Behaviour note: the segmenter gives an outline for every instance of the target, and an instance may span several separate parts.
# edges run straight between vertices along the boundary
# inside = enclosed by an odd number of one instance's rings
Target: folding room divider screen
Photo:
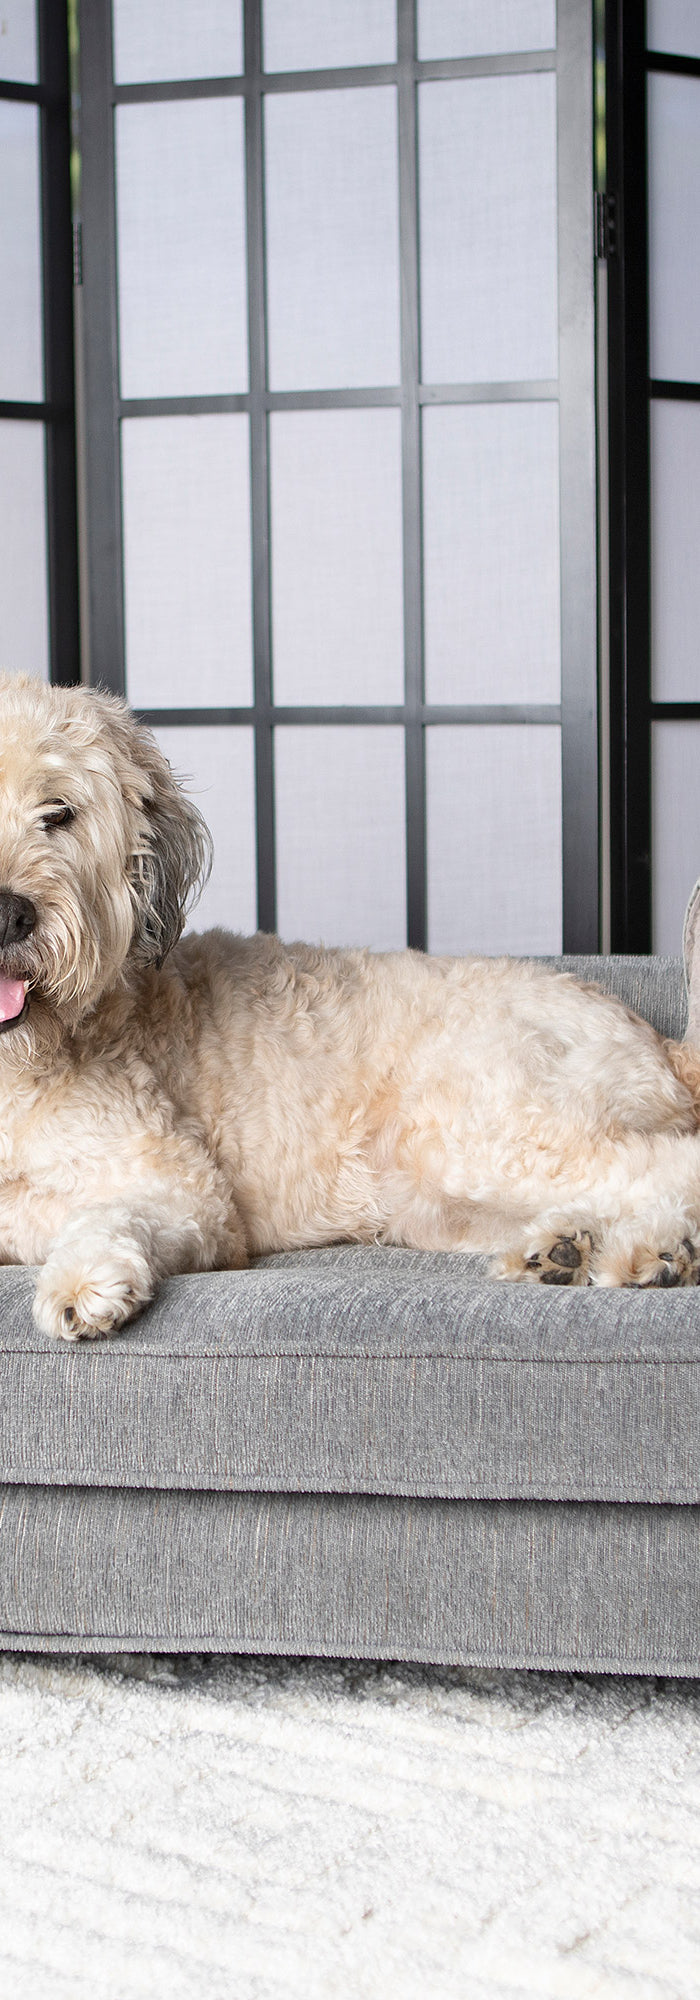
[[[514,953],[596,949],[598,938],[597,626],[591,4],[585,0],[250,0],[88,1],[81,13],[83,247],[91,672],[148,718],[212,824],[218,860],[201,918],[334,942]]]

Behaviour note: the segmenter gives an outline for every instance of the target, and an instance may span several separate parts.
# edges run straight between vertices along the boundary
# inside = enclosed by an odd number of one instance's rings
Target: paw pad
[[[593,1248],[593,1241],[589,1231],[583,1230],[560,1236],[545,1250],[535,1253],[526,1260],[525,1268],[539,1283],[556,1286],[589,1284],[589,1266]]]

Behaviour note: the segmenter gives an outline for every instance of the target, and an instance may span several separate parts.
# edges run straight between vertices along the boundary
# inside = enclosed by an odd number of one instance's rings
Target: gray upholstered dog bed
[[[290,1652],[683,1674],[700,1672],[700,1293],[573,1290],[495,1285],[476,1258],[340,1246],[262,1260],[252,1271],[171,1279],[150,1311],[112,1342],[69,1349],[45,1341],[31,1322],[32,1275],[14,1267],[1,1274],[0,1547],[0,1645],[32,1649]],[[566,963],[624,998],[667,1034],[683,1036],[686,1003],[680,961],[591,959]]]

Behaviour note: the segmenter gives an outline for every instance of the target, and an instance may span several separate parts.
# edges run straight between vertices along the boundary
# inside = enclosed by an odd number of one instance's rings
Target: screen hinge
[[[611,193],[597,193],[595,197],[595,255],[598,260],[606,261],[617,254],[617,197]]]

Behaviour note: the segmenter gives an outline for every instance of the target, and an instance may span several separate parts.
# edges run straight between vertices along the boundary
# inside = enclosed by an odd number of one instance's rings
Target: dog
[[[0,689],[0,1261],[39,1266],[34,1319],[45,1334],[71,1341],[112,1333],[144,1309],[166,1274],[245,1267],[251,1256],[344,1240],[491,1254],[495,1275],[548,1285],[695,1285],[700,1274],[700,1060],[694,1050],[666,1042],[615,999],[533,963],[316,948],[260,934],[248,939],[217,930],[181,939],[186,913],[211,864],[211,837],[152,737],[120,700],[103,692],[8,678]]]

